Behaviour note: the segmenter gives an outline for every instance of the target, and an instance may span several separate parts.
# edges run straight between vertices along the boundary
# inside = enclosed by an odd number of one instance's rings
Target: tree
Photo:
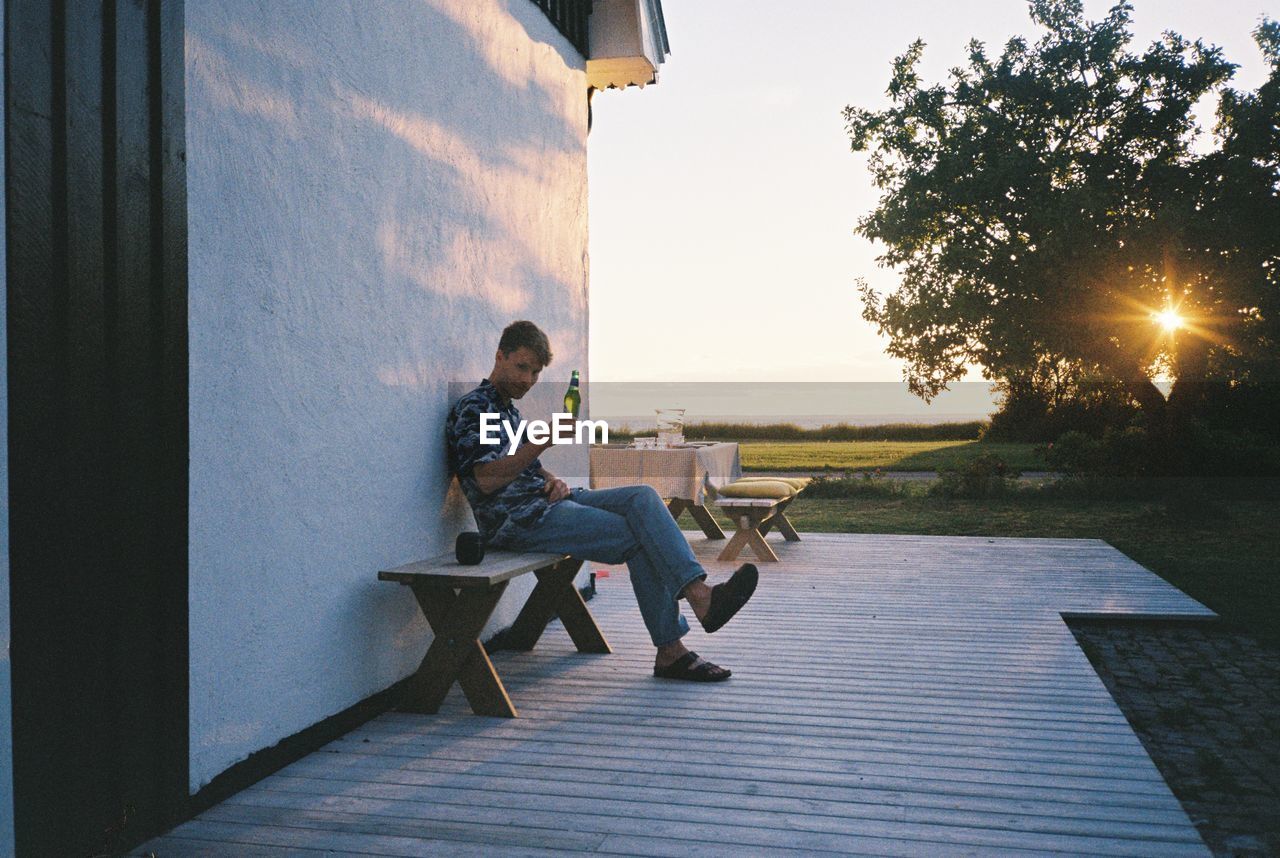
[[[1014,37],[994,61],[980,42],[970,42],[967,66],[951,70],[947,85],[925,85],[916,70],[925,46],[917,40],[893,65],[887,110],[845,109],[853,152],[868,151],[875,184],[884,192],[876,209],[859,221],[857,232],[886,246],[878,261],[901,272],[898,288],[883,297],[862,281],[863,316],[889,338],[888,353],[905,360],[910,388],[928,400],[977,363],[990,379],[1029,378],[1049,364],[1116,379],[1153,419],[1164,420],[1167,402],[1152,378],[1162,368],[1176,377],[1170,402],[1217,367],[1275,349],[1276,283],[1275,220],[1277,185],[1276,109],[1280,32],[1267,21],[1256,34],[1273,67],[1272,79],[1256,94],[1225,93],[1218,128],[1221,144],[1207,156],[1192,151],[1198,131],[1191,109],[1203,96],[1222,90],[1234,70],[1218,49],[1168,33],[1142,53],[1129,51],[1131,5],[1120,2],[1099,22],[1084,21],[1081,0],[1032,0],[1031,17],[1046,32],[1033,45]],[[1154,323],[1153,313],[1174,308],[1186,325],[1172,336]]]
[[[1208,338],[1193,327],[1183,334],[1177,354],[1182,392],[1175,388],[1169,406],[1193,410],[1211,390],[1229,386],[1236,392],[1245,391],[1266,404],[1273,424],[1280,401],[1280,23],[1264,19],[1253,35],[1271,70],[1268,79],[1252,94],[1225,89],[1219,104],[1216,134],[1220,146],[1194,163],[1195,179],[1184,252],[1199,291],[1213,295],[1229,321]]]

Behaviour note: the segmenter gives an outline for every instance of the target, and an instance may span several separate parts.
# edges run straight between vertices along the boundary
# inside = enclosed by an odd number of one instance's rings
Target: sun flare
[[[1167,309],[1153,314],[1153,318],[1162,328],[1168,332],[1173,332],[1184,326],[1184,319],[1174,309]]]

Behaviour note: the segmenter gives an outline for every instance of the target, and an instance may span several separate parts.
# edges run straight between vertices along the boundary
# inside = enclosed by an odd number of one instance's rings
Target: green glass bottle
[[[580,381],[579,376],[579,372],[575,368],[572,373],[568,389],[564,396],[564,412],[572,414],[575,420],[578,418],[581,405],[581,394],[579,388]]]

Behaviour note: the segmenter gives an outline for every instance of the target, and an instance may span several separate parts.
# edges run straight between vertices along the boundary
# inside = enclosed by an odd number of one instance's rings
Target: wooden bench
[[[738,529],[718,556],[720,561],[731,561],[737,558],[743,547],[750,546],[760,561],[777,562],[779,558],[764,538],[775,523],[787,541],[800,541],[800,537],[783,512],[797,496],[793,495],[786,498],[718,498],[716,504],[737,523]]]
[[[452,553],[378,572],[379,580],[396,582],[410,587],[435,637],[415,674],[408,681],[402,709],[425,714],[435,714],[455,681],[460,685],[475,714],[517,718],[516,711],[479,637],[511,579],[532,571],[539,581],[505,637],[512,649],[532,650],[548,623],[558,615],[580,653],[611,653],[609,646],[573,582],[583,561],[561,554],[488,551],[482,563],[470,567],[459,564]]]

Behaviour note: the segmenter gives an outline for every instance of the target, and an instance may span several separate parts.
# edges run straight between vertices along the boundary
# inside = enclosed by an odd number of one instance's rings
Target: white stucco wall
[[[12,855],[15,849],[13,809],[11,685],[9,582],[10,574],[9,551],[9,508],[7,442],[8,410],[7,385],[7,245],[6,196],[0,196],[0,283],[5,287],[0,290],[0,499],[0,629],[0,855]],[[4,111],[0,109],[0,175],[5,175],[5,130]],[[0,92],[4,92],[5,39],[0,36]],[[5,18],[5,2],[0,0],[0,21]]]
[[[572,367],[587,370],[586,86],[583,60],[529,0],[274,0],[215,0],[185,4],[189,223],[191,490],[190,588],[192,791],[240,760],[385,688],[415,669],[430,635],[407,589],[375,581],[376,570],[452,549],[453,535],[471,523],[463,499],[447,478],[442,436],[449,381],[477,382],[490,368],[500,329],[516,318],[534,319],[550,334],[557,357],[544,377],[564,384]],[[585,476],[585,450],[552,450],[547,466]],[[491,628],[508,625],[532,581],[519,581]]]

